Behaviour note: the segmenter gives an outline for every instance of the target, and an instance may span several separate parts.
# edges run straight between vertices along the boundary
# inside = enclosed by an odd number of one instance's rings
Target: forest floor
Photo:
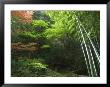
[[[19,60],[13,60],[12,63],[12,74],[11,72],[12,77],[89,77],[84,75],[79,75],[77,74],[73,71],[64,70],[58,71],[54,70],[50,68],[47,68],[45,72],[42,71],[42,70],[38,72],[38,69],[37,71],[35,65],[30,64],[34,62],[35,64],[36,59],[33,60],[33,59],[26,58],[28,59],[24,58],[26,59],[20,58],[16,58]]]
[[[88,77],[84,75],[79,75],[74,72],[75,71],[71,71],[65,70],[63,69],[59,71],[54,69],[52,69],[46,66],[48,66],[46,63],[42,62],[42,59],[34,58],[34,59],[29,57],[29,54],[28,56],[27,54],[28,57],[18,57],[19,54],[17,53],[19,52],[26,51],[32,52],[38,50],[36,47],[36,43],[33,43],[23,44],[19,42],[17,43],[13,43],[11,44],[12,48],[18,55],[14,58],[12,58],[11,65],[12,63],[11,68],[12,66],[11,75],[14,77]],[[17,52],[15,51],[19,51]],[[17,54],[13,54],[15,55]]]

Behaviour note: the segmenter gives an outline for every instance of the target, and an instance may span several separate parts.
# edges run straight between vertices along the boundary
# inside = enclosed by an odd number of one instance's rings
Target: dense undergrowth
[[[17,59],[19,60],[13,59],[12,64],[12,69],[13,67],[12,72],[12,74],[10,74],[14,77],[39,77],[37,76],[44,77],[48,77],[46,76],[50,77],[53,76],[51,77],[59,76],[57,77],[71,76],[69,77],[74,76],[78,76],[78,75],[71,71],[64,71],[66,72],[62,71],[58,72],[58,71],[53,70],[48,67],[48,65],[43,62],[41,62],[43,61],[35,58],[36,59],[21,58]]]
[[[11,75],[14,77],[63,77],[75,77],[81,75],[89,76],[88,75],[88,73],[84,58],[83,51],[82,53],[80,42],[80,34],[77,22],[76,23],[75,15],[77,15],[86,29],[88,33],[88,34],[94,42],[98,50],[99,46],[100,39],[99,38],[99,12],[91,11],[92,12],[86,11],[79,12],[71,11],[34,11],[33,17],[33,21],[30,23],[21,23],[18,19],[20,18],[18,17],[12,17],[11,22],[11,48]],[[88,42],[87,38],[84,39]]]

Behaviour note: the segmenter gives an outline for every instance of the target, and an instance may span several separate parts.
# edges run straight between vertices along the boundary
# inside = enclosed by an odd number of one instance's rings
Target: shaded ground
[[[31,58],[33,53],[34,55],[36,51],[37,52],[39,50],[36,43],[30,43],[26,44],[18,42],[19,43],[13,43],[11,44],[12,48],[12,52],[13,54],[11,55],[16,55],[12,57],[12,62],[11,64],[12,68],[11,73],[12,71],[11,75],[14,77],[39,77],[37,76],[42,77],[88,77],[84,75],[79,75],[74,72],[74,71],[63,69],[64,67],[61,69],[60,70],[56,70],[49,67],[53,67],[53,66],[46,64],[44,59],[43,58],[39,58],[35,57],[35,54],[34,57],[36,58]],[[26,52],[26,56],[23,57],[23,54],[24,56]]]

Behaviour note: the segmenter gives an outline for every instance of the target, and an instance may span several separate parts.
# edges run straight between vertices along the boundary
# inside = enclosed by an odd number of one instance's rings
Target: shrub
[[[33,76],[40,76],[45,75],[46,71],[48,66],[45,64],[36,59],[32,59],[22,58],[18,58],[18,60],[14,59],[12,59],[12,63],[10,64],[12,64],[11,68],[12,76],[17,77],[21,77],[28,76],[26,77]]]
[[[48,25],[45,21],[41,20],[33,20],[32,25],[35,27],[39,27],[48,28]]]

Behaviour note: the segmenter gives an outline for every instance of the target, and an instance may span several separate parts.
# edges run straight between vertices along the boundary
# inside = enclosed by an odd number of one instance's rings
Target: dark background
[[[42,85],[44,84],[40,85],[27,85],[21,84],[23,85],[18,84],[20,85],[5,84],[4,81],[4,4],[106,4],[110,1],[108,0],[0,0],[0,86],[5,87],[26,87],[24,86],[28,87],[32,87],[30,86],[34,87],[38,87],[38,86],[42,87],[46,86],[44,87],[50,87],[48,86],[52,87],[56,86],[57,87],[57,86],[62,87],[67,86],[71,87],[69,86],[74,87],[71,85],[65,85],[67,84],[63,85]],[[110,41],[109,37],[110,37],[109,33],[110,35],[110,29],[109,31],[110,27],[110,23],[109,25],[110,21],[110,16],[109,18],[110,12],[110,2],[107,7],[107,16],[108,14],[107,19],[107,64],[110,64],[109,63],[109,50],[110,46],[109,45]],[[103,84],[101,85],[91,85],[92,87],[97,86],[102,87],[106,87],[106,86],[108,87],[108,85]],[[108,68],[107,66],[107,77],[109,77],[109,76],[110,70],[109,72]],[[80,86],[82,87],[83,85],[73,85],[76,87],[76,86]],[[107,83],[109,83],[109,79],[107,79]],[[86,87],[88,87],[88,85],[84,85]],[[110,66],[108,65],[106,65],[108,66]],[[3,85],[4,84],[6,85]]]

